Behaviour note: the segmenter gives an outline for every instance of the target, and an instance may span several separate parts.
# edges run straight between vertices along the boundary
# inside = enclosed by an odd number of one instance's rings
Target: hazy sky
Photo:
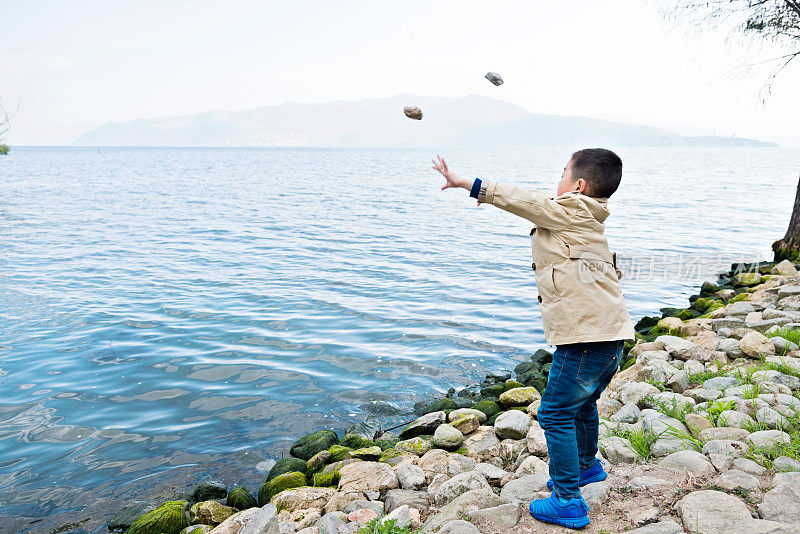
[[[584,116],[664,126],[685,134],[736,134],[800,147],[800,60],[779,77],[771,96],[762,104],[761,91],[772,65],[747,66],[781,53],[729,41],[727,28],[697,28],[667,20],[659,10],[666,3],[646,0],[502,1],[250,1],[204,1],[29,0],[5,3],[0,21],[0,98],[8,109],[21,105],[7,140],[17,144],[68,144],[81,134],[108,121],[186,114],[214,109],[238,110],[286,102],[319,102],[389,96],[405,92],[446,97],[478,93],[520,104],[533,112]],[[494,87],[481,77],[488,69],[501,73],[507,83]]]

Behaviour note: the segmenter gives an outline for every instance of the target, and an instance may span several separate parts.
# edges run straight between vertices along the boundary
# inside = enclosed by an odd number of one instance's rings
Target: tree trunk
[[[800,181],[799,181],[792,213],[787,231],[783,238],[773,243],[772,247],[774,254],[774,261],[777,262],[786,259],[793,261],[800,259]]]

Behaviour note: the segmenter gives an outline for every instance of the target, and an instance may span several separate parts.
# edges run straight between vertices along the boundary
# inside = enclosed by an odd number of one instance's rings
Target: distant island
[[[73,144],[81,146],[144,146],[337,147],[506,146],[696,146],[731,147],[778,146],[774,143],[744,138],[708,136],[700,137],[683,136],[657,127],[621,123],[583,117],[536,114],[518,105],[479,95],[460,97],[429,97],[414,95],[399,95],[392,97],[358,101],[309,104],[290,103],[234,112],[214,111],[182,116],[134,120],[122,123],[110,122],[79,137]],[[419,106],[425,115],[421,121],[409,120],[403,113],[404,106]]]

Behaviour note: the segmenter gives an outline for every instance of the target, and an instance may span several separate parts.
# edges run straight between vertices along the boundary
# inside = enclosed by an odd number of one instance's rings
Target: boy
[[[580,528],[590,523],[587,513],[589,508],[581,496],[580,486],[606,479],[607,475],[597,457],[598,425],[597,400],[619,367],[624,339],[634,339],[634,331],[619,284],[621,276],[604,236],[604,221],[608,217],[607,200],[617,189],[621,178],[622,162],[617,155],[607,149],[585,149],[574,153],[565,167],[554,198],[542,192],[524,190],[515,186],[496,182],[463,179],[448,169],[443,159],[437,156],[433,168],[445,176],[446,184],[441,188],[462,187],[481,203],[488,203],[531,221],[536,226],[531,230],[533,261],[545,336],[548,344],[557,346],[537,417],[545,433],[549,457],[551,497],[530,502],[530,513],[538,520],[571,528]]]

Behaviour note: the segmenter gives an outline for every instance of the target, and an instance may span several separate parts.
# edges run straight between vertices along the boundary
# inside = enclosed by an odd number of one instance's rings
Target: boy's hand
[[[433,161],[433,169],[442,174],[446,180],[446,184],[440,188],[443,190],[454,187],[459,187],[465,189],[470,190],[472,185],[471,181],[462,178],[453,172],[449,170],[444,160],[438,155]]]

